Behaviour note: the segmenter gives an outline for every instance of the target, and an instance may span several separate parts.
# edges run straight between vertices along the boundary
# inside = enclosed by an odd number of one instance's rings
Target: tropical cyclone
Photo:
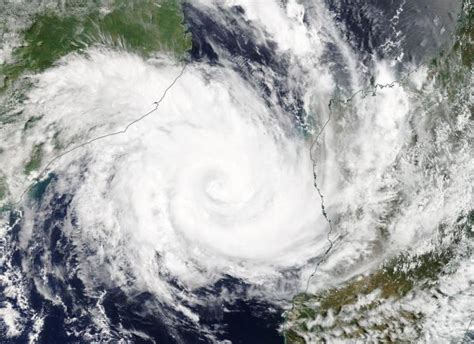
[[[107,137],[74,151],[58,160],[54,169],[60,181],[55,187],[57,194],[74,194],[70,214],[76,221],[70,234],[79,247],[87,247],[88,257],[81,258],[82,270],[95,274],[94,266],[101,266],[99,276],[84,276],[86,280],[115,281],[121,284],[131,272],[140,284],[159,292],[166,291],[166,283],[153,272],[157,269],[156,254],[160,256],[160,267],[190,287],[214,283],[223,273],[252,282],[276,275],[281,268],[301,267],[326,244],[327,223],[320,213],[319,197],[313,187],[312,164],[308,153],[309,143],[293,134],[281,114],[273,113],[237,73],[228,70],[188,65],[184,73],[168,92],[157,112],[137,123],[123,135]],[[95,50],[86,57],[76,55],[43,75],[36,90],[30,97],[30,109],[41,109],[46,116],[38,133],[53,126],[63,138],[81,137],[83,141],[100,133],[113,132],[146,108],[175,75],[180,74],[181,66],[172,67],[166,60],[152,66],[134,57]],[[87,130],[87,122],[96,124]],[[85,76],[81,69],[91,71]],[[58,88],[64,89],[58,97]]]
[[[15,110],[15,121],[2,127],[2,156],[9,164],[1,168],[8,185],[8,198],[16,199],[30,182],[34,185],[9,215],[4,243],[8,266],[1,282],[8,286],[8,303],[2,310],[12,336],[31,332],[28,326],[41,327],[41,314],[45,313],[44,337],[61,315],[65,338],[86,338],[90,341],[145,338],[166,343],[229,340],[249,343],[240,329],[241,318],[223,319],[234,309],[249,323],[261,321],[258,338],[280,338],[283,310],[292,307],[284,325],[309,343],[322,336],[329,341],[352,332],[365,339],[385,334],[376,322],[389,322],[396,340],[414,339],[417,331],[399,337],[398,321],[416,320],[415,329],[421,328],[417,313],[398,314],[398,308],[418,301],[426,317],[427,332],[432,331],[439,307],[431,307],[431,295],[419,293],[417,281],[401,279],[420,263],[417,256],[429,258],[447,237],[458,240],[460,222],[469,213],[472,190],[468,175],[472,170],[468,140],[469,115],[465,91],[453,92],[460,106],[448,106],[430,67],[422,65],[411,74],[414,65],[402,59],[405,52],[391,49],[403,39],[387,30],[350,35],[354,17],[333,17],[345,10],[324,2],[201,2],[185,2],[184,14],[193,38],[193,47],[183,63],[156,52],[146,58],[124,48],[89,46],[79,53],[65,55],[51,67],[27,78],[32,82]],[[457,300],[467,300],[470,265],[465,261],[457,273],[457,287],[445,282]],[[442,312],[456,324],[458,338],[470,308],[468,303],[452,312]],[[367,312],[379,312],[364,329],[353,327],[366,297],[368,301]],[[364,43],[386,39],[379,56]],[[366,14],[384,22],[384,11],[375,7]],[[452,327],[451,322],[439,331],[443,337]],[[442,252],[442,256],[464,259],[462,255]],[[401,16],[405,4],[401,4],[394,15]],[[438,259],[432,263],[435,268],[446,263]],[[332,326],[342,318],[349,325]],[[383,262],[400,261],[387,269]],[[327,299],[321,307],[320,292]],[[436,276],[438,270],[423,269]]]

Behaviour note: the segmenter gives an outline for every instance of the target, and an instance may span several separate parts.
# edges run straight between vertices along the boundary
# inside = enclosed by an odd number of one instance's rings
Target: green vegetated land
[[[474,60],[474,13],[473,6],[471,1],[465,1],[463,14],[465,15],[460,20],[466,24],[461,26],[459,33],[453,48],[458,54],[463,64],[467,67],[472,68]]]
[[[94,44],[98,44],[135,52],[145,56],[158,51],[166,52],[180,58],[191,48],[191,37],[183,24],[183,14],[180,0],[116,0],[110,7],[110,11],[103,13],[97,5],[91,4],[89,0],[66,2],[66,7],[60,10],[50,10],[38,13],[24,33],[24,43],[13,51],[13,62],[0,67],[0,72],[5,78],[4,87],[16,79],[26,71],[36,72],[41,71],[51,66],[60,58],[72,52],[80,50]],[[83,11],[75,11],[80,7]]]
[[[356,340],[365,338],[368,333],[376,331],[380,340],[384,342],[393,342],[399,327],[410,326],[420,331],[420,322],[423,318],[423,312],[399,309],[387,317],[382,314],[377,318],[377,307],[381,306],[386,302],[395,302],[405,296],[416,288],[421,289],[433,287],[441,274],[450,272],[445,269],[452,259],[456,256],[458,246],[465,235],[472,235],[472,228],[474,221],[474,211],[458,220],[456,233],[445,244],[433,251],[420,255],[410,255],[403,253],[383,264],[381,268],[368,275],[361,276],[349,281],[341,287],[325,290],[317,294],[300,294],[295,297],[293,310],[289,314],[287,319],[291,326],[285,333],[285,339],[287,344],[305,344],[304,334],[312,332],[322,340],[324,333],[339,331],[341,338]],[[334,320],[326,322],[330,325],[309,325],[318,317]],[[367,297],[372,294],[375,298]]]
[[[38,169],[41,165],[42,159],[43,159],[43,155],[42,144],[41,144],[34,146],[32,151],[30,155],[30,159],[25,166],[24,171],[25,174],[28,174],[33,171]]]
[[[376,334],[382,342],[392,342],[401,328],[415,328],[415,337],[420,329],[423,312],[414,312],[401,309],[386,318],[376,318],[377,308],[387,302],[400,300],[415,289],[432,288],[442,273],[450,273],[444,268],[458,255],[457,248],[462,240],[472,236],[472,229],[474,222],[474,210],[468,214],[464,214],[456,225],[448,231],[448,243],[434,245],[435,249],[422,255],[412,255],[402,253],[386,262],[374,272],[350,280],[341,287],[324,290],[316,294],[299,294],[293,299],[294,307],[287,315],[287,328],[284,341],[288,344],[306,344],[304,336],[310,334],[324,341],[324,334],[335,333],[347,340],[363,340],[369,333]],[[471,1],[465,1],[463,11],[457,33],[451,46],[442,51],[429,65],[429,77],[435,81],[435,86],[446,96],[444,105],[432,106],[433,111],[450,111],[452,116],[462,112],[468,105],[469,92],[474,54],[474,13]],[[326,319],[328,325],[323,325],[315,319]],[[445,232],[445,228],[438,228],[439,233]],[[372,300],[368,295],[377,295]]]
[[[88,47],[95,45],[134,52],[144,57],[148,57],[157,52],[164,52],[178,59],[182,59],[191,47],[191,36],[184,27],[181,0],[112,0],[105,9],[98,0],[71,0],[61,4],[58,0],[58,6],[39,11],[31,20],[31,24],[21,33],[22,43],[12,51],[12,62],[0,65],[0,93],[8,88],[11,92],[10,97],[5,98],[0,107],[0,123],[6,123],[13,120],[6,109],[13,109],[17,101],[21,101],[22,92],[10,86],[24,74],[40,72],[52,66],[56,61],[70,53],[83,51]],[[29,160],[25,164],[23,172],[29,174],[41,166],[44,154],[42,144],[37,144],[31,151]],[[31,117],[22,128],[26,131],[36,123],[40,117]],[[0,199],[4,197],[6,187],[0,183]]]
[[[1,175],[0,176],[0,201],[5,197],[8,191],[8,189],[5,176]]]

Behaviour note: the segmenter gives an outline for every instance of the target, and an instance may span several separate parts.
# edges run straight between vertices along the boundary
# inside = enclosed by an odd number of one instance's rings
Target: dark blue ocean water
[[[26,273],[22,281],[26,288],[29,310],[19,310],[24,320],[22,334],[13,340],[0,339],[0,343],[25,343],[33,329],[33,314],[44,316],[44,324],[39,336],[39,343],[84,343],[89,341],[82,335],[88,330],[91,337],[101,338],[99,333],[94,333],[93,315],[86,310],[95,306],[97,299],[89,297],[76,269],[78,257],[74,256],[74,244],[64,233],[64,222],[74,196],[57,194],[46,203],[44,199],[45,193],[52,192],[56,177],[52,175],[44,181],[37,184],[30,193],[27,206],[47,216],[35,222],[32,245],[26,249],[19,247],[18,243],[23,224],[17,212],[12,212],[10,222],[14,226],[10,234],[9,261],[13,268],[22,272],[25,260],[31,270]],[[175,343],[211,343],[206,331],[210,332],[220,340],[228,340],[235,344],[284,343],[279,329],[283,321],[281,308],[262,299],[247,298],[245,291],[249,286],[241,281],[228,276],[214,284],[196,292],[204,300],[218,300],[223,288],[243,296],[230,301],[206,302],[204,306],[193,306],[193,311],[200,315],[202,329],[197,327],[172,307],[162,303],[149,293],[128,294],[119,288],[110,288],[104,285],[97,286],[104,294],[102,305],[108,321],[111,333],[102,339],[121,338],[126,332],[130,343],[149,343],[153,340],[160,344]],[[251,24],[243,19],[243,9],[235,6],[230,13],[221,12],[219,17],[186,3],[184,7],[185,19],[193,38],[193,45],[190,58],[197,63],[221,64],[223,60],[232,61],[237,71],[245,78],[257,85],[262,97],[270,97],[270,91],[263,80],[259,80],[255,69],[271,68],[279,104],[294,120],[303,124],[305,116],[302,99],[303,90],[287,88],[290,63],[286,56],[275,54],[275,43],[269,38],[266,42],[257,41]],[[345,31],[346,38],[361,55],[361,60],[369,60],[372,55],[382,56],[390,52],[377,49],[394,33],[383,29],[390,26],[387,21],[400,6],[401,1],[345,1],[328,0],[328,5]],[[62,304],[55,303],[42,296],[32,278],[42,278],[53,293],[59,297]],[[417,59],[416,39],[408,36],[405,46],[408,59]],[[61,268],[64,273],[61,279],[43,271],[44,266]],[[414,16],[419,19],[418,23],[425,23],[421,13],[414,11],[403,16]],[[8,299],[0,286],[0,300],[15,304],[15,300]],[[333,58],[337,62],[337,51],[333,51]],[[410,19],[402,18],[402,26]],[[75,219],[67,219],[74,225]]]

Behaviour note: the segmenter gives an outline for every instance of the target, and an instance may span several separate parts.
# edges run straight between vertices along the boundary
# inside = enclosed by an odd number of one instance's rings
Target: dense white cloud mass
[[[82,147],[55,161],[51,167],[59,177],[55,192],[74,195],[69,218],[75,222],[64,230],[77,245],[81,275],[92,290],[96,282],[125,287],[130,276],[135,276],[132,288],[151,290],[170,302],[176,298],[162,274],[175,277],[186,288],[194,288],[212,284],[224,275],[229,275],[270,290],[280,281],[282,269],[303,267],[307,261],[320,253],[326,244],[327,223],[320,211],[320,200],[313,186],[312,164],[309,154],[309,141],[300,138],[281,113],[270,109],[259,95],[237,73],[226,69],[189,64],[154,113],[130,127],[126,133],[105,138]],[[39,142],[56,134],[64,142],[83,142],[106,133],[120,130],[131,121],[154,107],[153,103],[181,72],[183,66],[174,66],[167,60],[145,62],[135,56],[98,50],[89,52],[88,56],[70,56],[59,66],[38,77],[38,86],[29,96],[27,111],[40,111],[44,117],[27,140]],[[26,248],[33,229],[33,220],[22,230],[22,241]]]
[[[126,134],[112,137],[91,144],[65,158],[58,165],[56,170],[69,176],[61,191],[75,193],[74,206],[81,230],[78,234],[90,245],[96,245],[101,252],[97,259],[114,256],[123,251],[127,261],[139,270],[153,269],[154,257],[158,253],[172,273],[195,284],[194,269],[203,268],[205,273],[230,273],[242,278],[262,277],[261,270],[254,267],[302,265],[324,241],[326,224],[319,212],[319,199],[314,189],[307,144],[281,127],[276,114],[272,114],[237,74],[217,68],[209,69],[189,65],[182,76],[169,92],[156,113],[131,127]],[[77,69],[76,65],[90,64],[91,71],[101,65],[106,72],[112,66],[116,67],[114,75],[108,75],[113,80],[126,80],[128,70],[148,70],[139,81],[136,74],[129,87],[112,83],[100,73],[88,75],[86,80],[99,89],[108,85],[108,93],[102,93],[100,107],[88,112],[95,89],[74,101],[74,112],[83,114],[76,125],[71,125],[74,118],[68,117],[70,128],[78,129],[92,117],[108,118],[107,127],[114,125],[119,128],[136,115],[141,103],[144,112],[151,104],[151,91],[170,82],[166,75],[179,74],[180,67],[160,66],[151,67],[135,58],[95,52],[88,60],[78,57],[48,74],[43,89],[35,94],[35,99],[45,99],[64,77],[64,68]],[[68,76],[68,84],[81,88],[82,75],[77,73],[75,78]],[[87,171],[84,178],[72,167],[85,162]],[[127,92],[136,84],[148,92]],[[55,99],[48,110],[58,113]],[[143,271],[143,276],[153,276],[152,271]],[[106,267],[118,273],[117,265]],[[69,131],[70,136],[82,134]],[[246,269],[246,264],[251,264],[253,269]],[[76,93],[75,89],[70,89],[71,95]],[[124,242],[127,248],[120,248]]]
[[[192,4],[205,11],[216,11],[215,22],[244,17],[259,43],[274,42],[276,61],[288,69],[283,78],[272,65],[229,56],[218,44],[213,48],[224,56],[217,64],[202,62],[177,63],[162,55],[148,60],[127,52],[93,48],[82,54],[65,56],[57,65],[31,78],[34,86],[28,92],[20,113],[25,120],[35,118],[35,126],[21,132],[15,125],[3,127],[2,157],[11,162],[1,169],[8,177],[12,200],[19,198],[29,181],[52,172],[54,178],[39,205],[24,197],[23,227],[18,240],[25,251],[35,248],[35,235],[52,214],[47,213],[63,194],[70,196],[60,231],[70,240],[77,271],[87,293],[99,299],[92,311],[99,327],[107,327],[98,287],[116,287],[132,295],[147,291],[164,304],[170,304],[196,324],[200,317],[191,307],[207,302],[197,295],[198,288],[210,286],[227,275],[251,285],[246,291],[286,306],[294,294],[303,291],[314,292],[343,282],[374,267],[403,250],[421,253],[429,249],[434,230],[442,223],[453,224],[460,213],[468,212],[472,190],[469,173],[473,170],[466,141],[461,140],[447,161],[435,161],[438,147],[450,144],[445,123],[431,123],[417,95],[432,88],[425,68],[419,68],[402,82],[350,97],[372,76],[372,85],[389,84],[401,76],[390,62],[371,57],[370,73],[345,39],[323,3],[304,6],[293,0],[286,3],[264,1],[203,1]],[[438,314],[423,295],[416,300],[427,310],[426,325],[434,329],[439,318],[460,325],[468,311],[462,307],[455,318]],[[42,168],[26,176],[19,173],[37,146],[43,151]],[[329,234],[335,245],[312,279],[308,280],[327,247],[329,224],[322,212],[322,194],[326,213],[336,230]],[[46,299],[62,304],[44,278],[34,276],[36,287]],[[468,294],[467,280],[457,273],[458,286],[443,280],[443,286],[462,298]],[[42,252],[42,273],[64,278],[62,269],[48,262],[48,252]],[[17,314],[6,306],[0,310],[14,334]],[[297,121],[284,105],[295,103],[299,95],[303,114]],[[101,135],[105,137],[74,150],[47,165],[57,155]],[[420,142],[435,142],[433,150],[410,143],[415,131]],[[462,132],[467,126],[467,115],[460,115],[453,123]],[[447,326],[428,332],[426,336],[446,336]],[[228,8],[241,5],[244,14],[237,15]],[[331,115],[315,146],[311,143]],[[35,269],[25,258],[23,269]],[[145,118],[128,127],[131,122],[149,112]],[[472,271],[472,265],[464,264],[463,271]],[[238,72],[244,64],[249,70]],[[127,128],[126,132],[106,137]],[[330,49],[336,59],[328,58]],[[314,185],[316,174],[319,191]]]

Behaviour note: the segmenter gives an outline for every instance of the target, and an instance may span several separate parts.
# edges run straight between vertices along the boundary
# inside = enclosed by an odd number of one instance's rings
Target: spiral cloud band
[[[166,282],[155,273],[165,270],[189,288],[209,284],[225,274],[253,282],[262,281],[284,268],[301,266],[326,244],[327,223],[320,213],[320,200],[313,186],[312,163],[309,156],[309,144],[292,133],[292,129],[255,94],[240,76],[230,70],[198,68],[190,64],[167,94],[156,112],[129,128],[126,133],[96,141],[63,157],[57,164],[56,171],[65,177],[58,187],[59,193],[74,193],[71,215],[78,219],[76,225],[80,230],[70,232],[75,241],[83,242],[89,255],[83,262],[83,273],[90,271],[97,278],[124,285],[130,272],[148,288],[168,294]],[[42,86],[30,100],[41,99],[44,111],[52,114],[49,118],[66,120],[64,137],[93,137],[108,131],[119,130],[140,111],[144,112],[180,71],[180,66],[172,68],[161,64],[149,65],[135,57],[103,52],[91,52],[89,57],[74,57],[46,75],[40,82]],[[66,119],[57,113],[66,107],[60,98],[47,96],[67,81],[67,98],[80,93],[69,105],[75,112]],[[89,130],[84,129],[86,123],[97,118],[107,118],[109,122]],[[109,91],[101,96],[101,106],[91,107],[99,90],[106,87]],[[86,79],[91,88],[84,88],[84,74],[75,72],[81,68],[93,71]],[[84,175],[75,172],[82,168],[87,169]],[[97,74],[96,64],[101,66],[101,72]],[[97,275],[97,266],[103,273]]]
[[[358,14],[368,17],[354,18],[356,4],[339,6],[323,1],[202,1],[179,2],[192,45],[180,62],[161,51],[145,57],[124,46],[91,45],[61,57],[51,67],[22,79],[21,99],[11,90],[11,104],[4,104],[10,117],[2,116],[0,157],[5,161],[0,170],[0,235],[1,289],[6,291],[0,313],[11,338],[40,333],[44,338],[61,327],[64,333],[53,333],[54,337],[88,342],[233,343],[272,343],[297,333],[308,342],[332,342],[350,333],[367,341],[413,341],[421,336],[422,321],[428,324],[425,337],[448,338],[460,338],[470,309],[469,271],[473,269],[463,257],[461,219],[472,219],[472,163],[467,78],[456,80],[449,90],[436,79],[445,72],[420,62],[429,53],[412,49],[411,28],[402,34],[397,24],[411,22],[403,9],[416,3],[365,6]],[[456,278],[435,278],[437,284],[425,290],[425,271],[433,278],[457,258]],[[438,254],[451,262],[435,259],[428,269],[422,265]],[[434,308],[431,293],[443,290]]]

